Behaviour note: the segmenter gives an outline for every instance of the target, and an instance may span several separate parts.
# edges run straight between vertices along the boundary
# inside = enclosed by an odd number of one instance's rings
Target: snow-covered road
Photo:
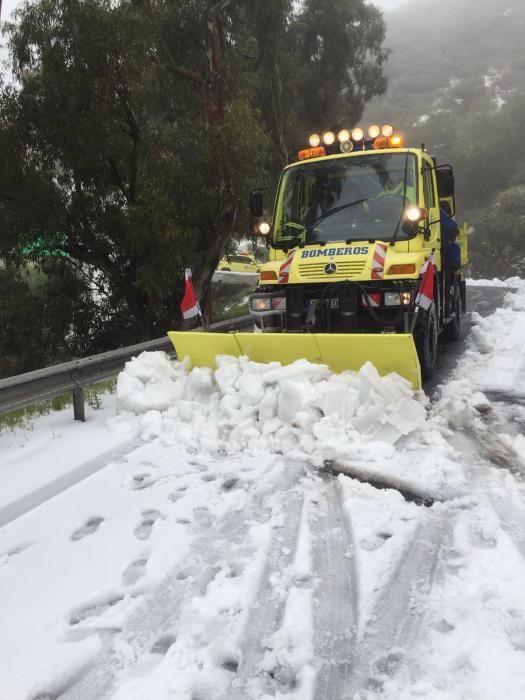
[[[288,369],[226,359],[217,373],[190,371],[154,353],[132,362],[119,380],[117,415],[111,396],[85,426],[71,423],[69,412],[40,418],[30,429],[0,434],[0,700],[251,700],[257,698],[290,700],[504,698],[525,698],[525,453],[524,446],[525,404],[525,285],[516,280],[517,291],[506,296],[503,307],[485,319],[475,314],[469,347],[431,406],[395,378],[379,379],[370,368],[342,378],[306,363]],[[401,488],[377,489],[346,474]],[[430,508],[417,504],[410,496],[427,497]]]

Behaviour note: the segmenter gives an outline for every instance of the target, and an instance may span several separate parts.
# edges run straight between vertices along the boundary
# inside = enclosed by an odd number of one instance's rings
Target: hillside
[[[385,14],[387,22],[386,45],[391,51],[386,70],[388,89],[386,95],[369,103],[362,123],[391,122],[401,130],[409,144],[425,143],[439,161],[453,163],[456,175],[457,217],[460,222],[467,221],[472,231],[469,244],[472,275],[484,277],[519,275],[525,274],[525,261],[522,250],[523,223],[525,219],[523,184],[525,173],[525,144],[515,137],[522,131],[525,106],[525,53],[522,48],[525,23],[525,5],[522,0],[480,0],[474,4],[471,0],[412,0]]]
[[[478,100],[488,98],[496,110],[515,92],[525,92],[525,54],[522,47],[525,24],[525,5],[522,0],[479,0],[475,3],[470,0],[413,0],[387,13],[387,33],[386,44],[392,51],[386,69],[389,85],[386,95],[371,102],[366,109],[365,120],[390,120],[400,124],[412,124],[441,109],[462,110],[469,107]]]

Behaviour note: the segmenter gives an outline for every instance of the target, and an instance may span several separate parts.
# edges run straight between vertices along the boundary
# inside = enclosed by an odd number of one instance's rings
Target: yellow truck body
[[[255,227],[264,221],[269,232],[269,261],[261,266],[258,285],[249,302],[257,332],[228,334],[169,332],[179,357],[189,355],[195,365],[214,366],[216,354],[246,355],[259,362],[278,360],[284,365],[300,358],[327,364],[333,371],[356,370],[370,360],[382,375],[394,371],[407,379],[417,391],[422,385],[422,379],[431,375],[436,363],[438,335],[454,340],[459,336],[461,315],[465,306],[465,288],[459,262],[449,262],[450,255],[464,264],[468,260],[466,226],[462,228],[456,242],[445,240],[450,218],[442,212],[445,205],[454,210],[453,172],[449,165],[439,166],[424,148],[373,148],[363,139],[363,147],[348,153],[336,152],[305,158],[288,166],[282,173],[270,222],[256,198],[251,210]],[[429,306],[422,299],[422,284],[430,264],[433,289]]]

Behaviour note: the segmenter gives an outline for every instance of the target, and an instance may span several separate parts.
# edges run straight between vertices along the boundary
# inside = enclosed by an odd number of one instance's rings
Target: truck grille
[[[358,260],[352,261],[336,262],[337,269],[334,273],[329,275],[324,272],[325,266],[330,261],[324,260],[321,262],[298,264],[298,272],[301,277],[314,278],[321,278],[324,280],[345,278],[346,279],[358,276],[363,272],[366,264],[366,260]]]

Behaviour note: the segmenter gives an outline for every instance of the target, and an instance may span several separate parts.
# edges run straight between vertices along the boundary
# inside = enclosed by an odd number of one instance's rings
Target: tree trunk
[[[205,327],[211,322],[212,308],[211,280],[225,245],[232,233],[237,213],[237,204],[226,156],[227,150],[223,141],[221,130],[223,118],[223,92],[225,80],[223,72],[224,66],[224,57],[223,34],[221,30],[221,13],[230,4],[230,0],[224,0],[214,6],[209,0],[206,3],[208,72],[206,84],[205,110],[210,141],[211,165],[220,176],[220,203],[214,225],[214,238],[211,242],[204,263],[202,275],[196,281],[202,292],[203,321]]]

